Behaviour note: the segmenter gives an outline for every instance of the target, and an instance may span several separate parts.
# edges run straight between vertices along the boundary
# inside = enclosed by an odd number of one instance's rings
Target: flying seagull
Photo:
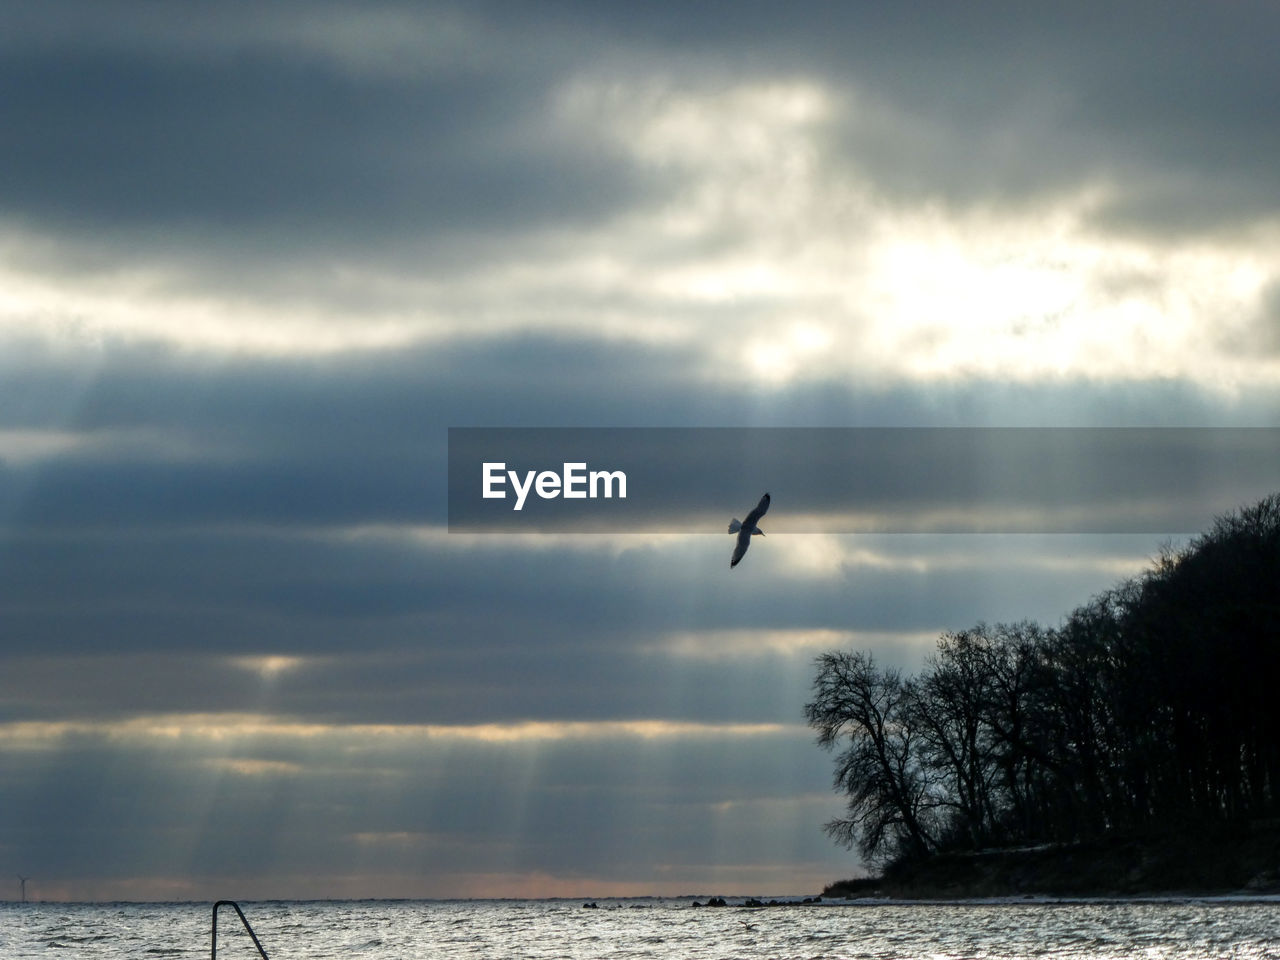
[[[732,534],[737,533],[737,542],[731,558],[731,568],[737,565],[745,554],[750,544],[752,536],[758,534],[763,537],[764,533],[757,525],[758,521],[768,510],[770,503],[770,494],[766,492],[754,509],[749,513],[744,521],[740,522],[734,517],[728,527],[728,532]]]

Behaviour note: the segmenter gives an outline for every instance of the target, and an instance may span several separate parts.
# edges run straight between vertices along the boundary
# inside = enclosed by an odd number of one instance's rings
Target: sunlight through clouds
[[[1138,3],[1101,32],[1094,15],[1066,6],[1005,11],[842,4],[809,7],[443,3],[175,5],[69,0],[0,11],[0,640],[0,852],[59,896],[321,896],[685,892],[696,887],[830,882],[857,864],[821,832],[841,804],[803,713],[818,653],[852,647],[909,670],[950,630],[1027,618],[1051,624],[1157,557],[1166,528],[1205,506],[1182,479],[1216,496],[1216,475],[1144,446],[1137,476],[1113,453],[999,455],[968,444],[907,461],[868,443],[844,459],[829,434],[803,449],[749,439],[725,454],[702,429],[885,429],[1267,427],[1280,415],[1280,239],[1273,10],[1247,5],[1216,10],[1212,32],[1180,6]],[[451,532],[451,429],[675,427],[683,447],[669,456],[631,432],[619,452],[681,493],[630,497],[624,524],[595,511],[572,534]],[[1274,474],[1270,440],[1218,449],[1232,498]],[[764,540],[732,571],[726,525],[772,490]],[[537,442],[521,454],[550,469],[571,459]],[[1151,535],[1046,535],[1039,531],[1138,529]],[[975,502],[938,495],[955,480]]]
[[[1250,237],[1166,242],[1160,247],[1102,233],[1090,224],[1113,190],[1101,182],[1049,196],[1030,206],[961,208],[884,199],[855,164],[833,162],[829,126],[847,101],[817,81],[798,79],[713,86],[670,79],[579,77],[556,93],[548,109],[567,134],[589,148],[607,144],[662,184],[656,203],[632,207],[602,223],[511,237],[448,279],[350,255],[298,261],[268,287],[253,282],[234,296],[213,288],[222,269],[213,261],[121,262],[84,275],[39,274],[12,261],[1,273],[0,331],[83,345],[113,340],[166,343],[183,350],[293,357],[386,351],[458,337],[506,334],[536,322],[544,331],[679,346],[712,381],[730,379],[743,365],[765,389],[852,376],[874,383],[947,379],[1184,378],[1219,390],[1276,380],[1278,360],[1227,350],[1213,330],[1256,311],[1280,265],[1275,249]],[[15,250],[25,239],[11,232],[5,246]]]
[[[1095,200],[1088,191],[1074,201],[1065,200],[1045,219],[985,216],[950,219],[940,214],[917,215],[887,224],[868,279],[879,311],[882,349],[903,357],[905,371],[913,376],[1001,376],[1019,378],[1083,376],[1105,378],[1194,377],[1215,386],[1232,375],[1265,379],[1274,372],[1263,364],[1248,373],[1214,348],[1212,331],[1219,323],[1250,309],[1277,263],[1252,245],[1208,247],[1198,242],[1155,251],[1126,240],[1095,235],[1084,223]],[[1125,277],[1142,278],[1141,283],[1116,282]]]
[[[568,99],[578,109],[594,113],[641,163],[681,170],[685,181],[668,208],[672,213],[659,223],[683,251],[679,262],[657,263],[651,287],[676,309],[706,302],[737,308],[723,319],[690,313],[705,354],[724,369],[742,362],[768,385],[854,374],[876,380],[999,376],[1013,379],[1186,377],[1217,385],[1274,379],[1274,363],[1248,366],[1220,351],[1209,330],[1259,302],[1280,261],[1252,236],[1208,246],[1198,239],[1154,249],[1122,236],[1106,236],[1089,224],[1112,190],[1100,184],[1047,198],[1034,208],[964,209],[882,202],[855,169],[818,161],[824,144],[822,130],[838,98],[813,82],[722,90],[673,89],[663,84],[595,87],[580,81]],[[1146,276],[1143,287],[1118,288],[1113,278],[1125,274]]]
[[[238,667],[256,675],[264,681],[270,681],[287,671],[295,670],[304,665],[313,658],[270,654],[262,655],[237,657],[231,658],[231,663]]]
[[[775,723],[715,724],[653,719],[602,721],[530,721],[513,723],[380,725],[299,723],[267,716],[223,714],[209,715],[163,715],[89,724],[73,721],[0,723],[0,739],[7,747],[34,750],[55,750],[75,739],[102,739],[124,742],[160,744],[179,741],[195,746],[202,743],[224,751],[226,745],[270,742],[303,744],[323,737],[331,748],[386,749],[459,742],[474,742],[498,745],[555,741],[618,740],[640,741],[751,738],[793,734],[804,726],[790,728]],[[238,759],[219,755],[214,762],[224,765]],[[251,763],[237,770],[242,773],[254,769]],[[271,772],[274,768],[268,763],[260,771]]]
[[[804,581],[811,577],[841,578],[871,572],[923,575],[939,571],[1000,569],[1014,563],[1024,570],[1073,570],[1116,579],[1136,573],[1149,561],[1153,540],[1149,537],[1131,535],[943,534],[904,534],[828,535],[807,533],[775,538],[770,543],[771,561],[782,575]]]
[[[94,439],[74,432],[62,430],[19,430],[0,430],[0,463],[11,465],[24,465],[67,454],[92,444]]]
[[[214,757],[204,761],[205,765],[218,774],[227,773],[253,778],[295,776],[301,774],[305,768],[299,763],[285,761],[251,758]]]
[[[759,629],[710,630],[669,634],[656,642],[651,648],[656,653],[681,659],[712,661],[739,661],[745,658],[767,657],[803,660],[806,664],[819,654],[829,649],[857,649],[871,647],[893,647],[905,654],[914,649],[932,649],[938,639],[935,632],[888,632],[846,631],[825,629]]]
[[[102,277],[59,275],[5,267],[0,262],[0,283],[7,291],[0,303],[0,337],[37,341],[59,351],[100,350],[111,344],[154,345],[210,354],[244,354],[269,357],[325,356],[356,351],[384,351],[412,344],[422,338],[422,331],[402,314],[352,316],[308,301],[299,295],[281,298],[215,290],[193,265],[122,266]]]

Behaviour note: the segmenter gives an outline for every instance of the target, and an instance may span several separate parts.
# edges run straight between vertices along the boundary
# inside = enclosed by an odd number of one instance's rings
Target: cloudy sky
[[[820,830],[842,807],[802,714],[818,652],[856,646],[909,670],[947,629],[1034,617],[1046,624],[1149,561],[1165,536],[1149,533],[824,533],[821,510],[794,526],[767,455],[722,477],[723,515],[687,534],[448,532],[449,427],[1280,427],[1280,12],[1273,3],[882,4],[14,2],[0,9],[0,876],[30,875],[29,894],[47,899],[807,893],[861,868]],[[724,524],[767,490],[776,531],[730,573]]]

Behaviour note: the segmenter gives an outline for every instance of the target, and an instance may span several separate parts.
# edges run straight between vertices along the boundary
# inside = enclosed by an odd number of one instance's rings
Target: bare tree
[[[826,824],[827,833],[846,846],[856,845],[865,858],[879,861],[924,854],[937,847],[929,828],[933,803],[929,781],[919,761],[908,716],[914,696],[912,687],[902,681],[898,671],[877,669],[870,654],[838,652],[819,656],[814,700],[805,706],[808,722],[819,731],[818,744],[829,750],[845,739],[848,744],[837,758],[834,786],[848,796],[848,816]]]
[[[823,747],[838,752],[834,786],[848,798],[847,815],[826,825],[832,837],[874,861],[904,860],[944,850],[1044,840],[1071,841],[1108,834],[1201,829],[1280,815],[1280,714],[1273,702],[1280,666],[1280,498],[1279,493],[1218,522],[1180,551],[1166,547],[1150,571],[1116,585],[1070,613],[1056,630],[1025,623],[976,627],[941,637],[936,653],[915,678],[877,667],[867,652],[823,654],[806,714]]]
[[[998,774],[993,731],[989,719],[995,697],[985,655],[989,642],[985,626],[974,630],[944,635],[918,682],[908,722],[919,733],[922,761],[941,787],[940,805],[949,811],[947,832],[963,846],[979,848],[993,839],[997,818],[997,809],[993,791]]]

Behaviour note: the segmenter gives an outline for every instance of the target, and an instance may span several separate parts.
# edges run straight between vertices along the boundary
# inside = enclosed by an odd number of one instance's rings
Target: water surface
[[[888,960],[962,958],[1280,958],[1280,904],[1274,901],[1036,902],[938,904],[833,903],[769,908],[692,908],[689,900],[598,900],[599,909],[583,909],[581,901],[277,902],[241,904],[272,960],[480,958],[695,958]],[[124,958],[209,957],[211,904],[177,904],[0,904],[0,958]],[[218,958],[249,960],[258,956],[231,909],[224,909],[219,918]]]

